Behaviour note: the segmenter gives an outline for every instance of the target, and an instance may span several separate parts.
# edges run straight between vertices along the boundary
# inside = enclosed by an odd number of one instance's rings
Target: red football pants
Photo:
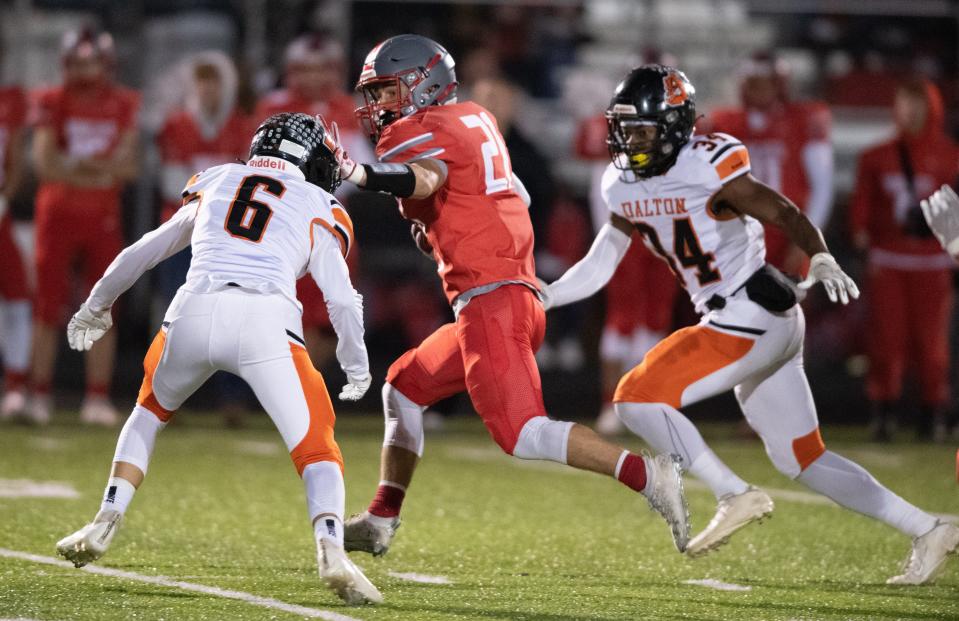
[[[35,316],[39,321],[52,326],[60,325],[65,318],[63,314],[66,306],[71,301],[72,285],[72,269],[78,263],[82,265],[84,288],[82,293],[84,298],[122,248],[122,235],[119,219],[119,207],[99,206],[95,209],[84,209],[83,206],[44,204],[38,199],[36,214],[36,266],[37,272]]]
[[[0,298],[6,301],[29,300],[29,293],[23,261],[18,247],[14,241],[12,227],[12,219],[8,216],[0,218],[0,263],[2,267],[0,271]]]
[[[471,300],[461,312],[456,322],[442,326],[417,347],[408,351],[390,366],[386,381],[415,403],[426,406],[465,390],[494,440],[505,452],[512,454],[522,428],[529,419],[546,414],[543,403],[541,381],[534,356],[545,334],[545,313],[534,293],[524,285],[506,285]]]
[[[941,405],[948,399],[948,376],[949,362],[948,333],[953,297],[950,272],[946,270],[926,271],[905,271],[882,267],[871,267],[868,281],[869,327],[869,345],[870,367],[867,379],[867,395],[873,401],[889,401],[898,399],[901,395],[904,371],[907,367],[915,369],[920,387],[922,402],[927,405]]]

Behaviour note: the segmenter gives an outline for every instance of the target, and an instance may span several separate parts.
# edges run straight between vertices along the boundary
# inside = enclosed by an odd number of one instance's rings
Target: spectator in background
[[[31,319],[30,294],[22,257],[13,237],[13,221],[9,207],[20,186],[23,175],[24,128],[26,121],[26,100],[23,91],[17,86],[0,87],[0,266],[0,316],[3,322],[0,334],[3,340],[2,359],[4,376],[3,395],[0,405],[0,420],[28,415],[26,385],[30,361]]]
[[[256,107],[254,122],[258,123],[269,116],[281,112],[301,112],[312,115],[321,115],[328,124],[334,122],[338,125],[341,144],[355,161],[375,161],[368,137],[361,131],[354,114],[356,103],[345,87],[345,52],[340,43],[328,34],[310,32],[295,39],[286,48],[284,60],[284,88],[266,94]],[[303,330],[308,351],[315,366],[321,369],[335,354],[336,341],[322,294],[311,278],[301,278],[297,284],[297,296],[303,306]],[[347,259],[354,282],[358,279],[358,248],[354,248]],[[355,185],[343,184],[336,195],[344,204],[349,193],[355,191]]]
[[[893,418],[893,404],[901,397],[903,377],[907,364],[918,373],[921,402],[915,422],[917,437],[941,439],[945,434],[944,407],[948,397],[948,322],[952,306],[951,261],[926,225],[918,203],[943,184],[955,182],[959,150],[943,131],[943,103],[938,89],[928,80],[916,79],[903,83],[896,91],[893,110],[898,134],[890,140],[866,151],[860,158],[854,195],[850,207],[850,228],[856,248],[868,252],[868,281],[865,291],[869,307],[868,340],[870,364],[867,380],[867,395],[871,402],[873,419],[872,434],[876,441],[888,440]]]
[[[831,115],[825,103],[814,101],[791,102],[788,91],[788,66],[768,52],[761,52],[746,61],[741,70],[741,107],[715,110],[696,126],[700,133],[717,132],[728,133],[743,141],[749,150],[752,173],[759,180],[785,195],[804,211],[814,225],[824,231],[832,209],[834,165],[833,151],[830,139]],[[767,261],[789,274],[804,276],[808,266],[808,257],[789,241],[777,226],[765,226]]]
[[[161,221],[167,221],[181,205],[181,194],[191,176],[206,168],[247,159],[250,150],[249,118],[237,106],[238,77],[235,65],[227,55],[217,50],[198,54],[184,65],[184,80],[189,83],[183,106],[169,114],[156,140],[161,159],[160,182],[162,201]],[[243,395],[252,395],[245,383],[221,370],[213,378],[227,426],[238,428],[242,423],[248,399]],[[157,266],[158,292],[164,307],[168,306],[176,292],[185,281],[192,252],[187,248]]]
[[[32,374],[33,398],[29,406],[32,419],[40,424],[49,420],[52,406],[51,385],[65,308],[71,301],[72,270],[77,262],[83,265],[83,297],[122,247],[120,200],[122,187],[138,173],[136,120],[139,103],[139,94],[113,83],[114,50],[112,36],[86,28],[66,33],[62,44],[63,84],[37,93],[36,100],[33,158],[40,183],[35,204],[37,281]],[[120,419],[108,396],[114,365],[116,333],[99,341],[86,356],[86,393],[81,409],[81,421],[88,424],[115,425]]]
[[[192,175],[206,168],[246,158],[249,152],[248,119],[236,106],[237,72],[231,60],[221,52],[211,51],[195,56],[185,67],[185,77],[191,85],[182,108],[173,111],[166,119],[156,139],[161,161],[160,188],[162,197],[161,222],[169,219],[181,205],[183,188]],[[158,268],[159,291],[165,307],[185,280],[190,261],[190,250],[187,249],[165,261]]]
[[[612,398],[619,380],[627,371],[640,363],[648,351],[668,334],[672,326],[674,304],[679,288],[677,280],[664,261],[652,254],[645,246],[638,232],[633,232],[633,241],[605,290],[606,302],[604,326],[600,340],[601,384],[601,410],[595,426],[598,432],[605,435],[616,435],[627,431],[613,409]],[[602,175],[610,163],[610,155],[606,144],[607,122],[603,113],[582,120],[577,130],[574,153],[580,158],[591,163],[590,203],[594,232],[598,231],[609,219],[609,210],[601,194]]]

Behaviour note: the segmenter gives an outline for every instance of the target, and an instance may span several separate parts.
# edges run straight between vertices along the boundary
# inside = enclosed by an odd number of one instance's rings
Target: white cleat
[[[108,398],[102,397],[89,397],[83,400],[80,413],[80,422],[87,425],[96,425],[108,427],[113,427],[118,425],[120,421],[120,416]]]
[[[27,396],[24,390],[15,389],[6,391],[0,403],[0,421],[6,421],[25,417],[28,403]]]
[[[903,566],[903,573],[888,579],[886,584],[905,585],[921,585],[933,580],[947,559],[948,555],[957,553],[959,549],[959,527],[950,523],[939,521],[936,526],[923,535],[914,539],[911,551]]]
[[[601,411],[595,423],[595,429],[600,435],[607,436],[617,436],[625,433],[626,428],[616,413],[613,405],[608,403]]]
[[[761,521],[771,515],[774,508],[773,500],[763,491],[750,485],[747,490],[739,494],[729,494],[722,496],[719,500],[716,513],[705,529],[698,534],[690,541],[685,553],[691,557],[701,556],[725,544],[734,533],[754,522]]]
[[[105,554],[120,527],[123,516],[117,511],[109,510],[98,513],[93,522],[88,524],[76,532],[60,540],[56,545],[57,553],[72,562],[78,568],[97,560]]]
[[[383,597],[381,593],[349,558],[344,549],[326,538],[318,540],[318,565],[320,577],[342,600],[351,605],[357,605],[369,603],[383,603]]]
[[[670,528],[675,546],[681,553],[685,550],[689,541],[690,521],[687,502],[684,495],[679,456],[662,454],[654,457],[644,457],[647,467],[647,486],[643,493],[646,497],[651,509],[659,513],[667,522]]]
[[[374,556],[385,555],[397,530],[401,524],[400,517],[386,518],[371,515],[367,510],[362,513],[353,515],[344,523],[344,546],[347,551],[360,551],[370,553]]]
[[[41,426],[45,426],[49,424],[52,413],[52,398],[48,395],[35,395],[30,399],[25,411],[22,420],[30,424]]]

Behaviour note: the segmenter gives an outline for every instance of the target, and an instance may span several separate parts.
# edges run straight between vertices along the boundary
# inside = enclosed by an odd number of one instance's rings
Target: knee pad
[[[552,420],[545,416],[537,416],[528,420],[520,431],[519,437],[512,451],[512,455],[520,459],[535,460],[546,460],[567,464],[567,446],[569,434],[574,423]]]
[[[422,415],[426,408],[412,401],[388,382],[384,382],[382,393],[383,407],[385,423],[384,446],[396,446],[413,452],[422,458],[424,443]]]
[[[826,452],[825,446],[818,427],[808,434],[792,439],[788,447],[785,442],[772,442],[763,437],[767,454],[776,469],[789,478],[795,479]]]

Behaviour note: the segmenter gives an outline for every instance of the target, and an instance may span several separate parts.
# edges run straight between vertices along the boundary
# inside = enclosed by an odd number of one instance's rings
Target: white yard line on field
[[[92,574],[196,592],[216,597],[241,601],[256,606],[300,615],[304,617],[323,619],[329,621],[360,621],[353,617],[329,611],[292,604],[240,591],[236,591],[176,580],[165,576],[152,576],[110,568],[87,565],[79,570]],[[0,548],[0,557],[4,557],[73,569],[72,563],[49,557],[19,551]]]
[[[248,441],[239,441],[236,443],[237,449],[241,452],[248,454],[262,456],[270,456],[280,454],[280,446],[277,442],[261,441]]]
[[[708,578],[706,579],[688,580],[684,581],[685,584],[696,585],[723,591],[751,591],[751,586],[738,585],[736,584],[723,582],[715,579]]]
[[[0,498],[64,498],[68,499],[79,498],[80,494],[68,483],[52,481],[37,481],[26,479],[0,479]]]
[[[428,584],[440,584],[444,585],[453,583],[448,577],[437,575],[430,575],[411,572],[400,572],[388,571],[389,576],[402,580],[419,583]]]

